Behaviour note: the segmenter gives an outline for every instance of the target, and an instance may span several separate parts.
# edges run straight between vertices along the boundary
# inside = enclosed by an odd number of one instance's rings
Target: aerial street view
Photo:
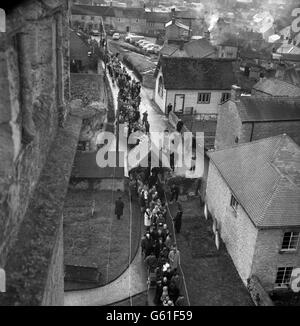
[[[0,306],[101,306],[108,310],[106,320],[127,320],[137,324],[145,317],[131,310],[126,314],[121,307],[148,307],[150,320],[193,320],[193,306],[300,306],[300,4],[298,0],[119,0],[22,0],[13,4],[1,4],[0,19]],[[156,307],[163,307],[165,315],[158,314]]]

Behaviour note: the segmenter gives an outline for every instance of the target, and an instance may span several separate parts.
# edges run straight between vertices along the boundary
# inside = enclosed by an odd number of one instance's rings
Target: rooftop
[[[264,79],[260,80],[257,84],[254,85],[253,89],[264,93],[269,94],[275,97],[287,96],[294,97],[300,97],[300,87],[297,86],[282,80],[275,78],[271,78],[267,79]]]
[[[238,201],[241,204],[256,227],[261,228],[288,227],[300,226],[300,147],[286,134],[277,136],[239,145],[228,149],[216,151],[208,153],[211,160],[217,168]]]
[[[181,90],[226,90],[231,89],[231,86],[236,83],[236,80],[233,67],[234,61],[225,59],[197,58],[191,58],[161,57],[155,75],[157,75],[159,69],[161,66],[164,80],[164,85],[166,89]]]
[[[266,97],[244,96],[240,97],[240,101],[236,102],[241,118],[242,122],[269,121],[279,121],[300,120],[300,98],[280,97],[279,98],[273,97]]]
[[[177,20],[171,20],[165,24],[165,27],[168,27],[172,25],[176,25],[177,27],[187,30],[191,29],[189,27],[189,26],[183,24]]]
[[[184,44],[182,49],[181,49],[179,44],[165,44],[161,50],[160,53],[163,55],[177,57],[185,57],[198,58],[202,58],[210,56],[216,56],[216,50],[207,39],[199,39],[197,40],[192,40]]]

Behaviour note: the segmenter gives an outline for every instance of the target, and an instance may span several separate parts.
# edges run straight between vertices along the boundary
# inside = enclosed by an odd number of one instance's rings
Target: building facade
[[[212,118],[216,118],[219,104],[229,99],[231,86],[235,82],[235,78],[233,70],[232,61],[222,61],[217,59],[185,58],[161,57],[156,72],[156,83],[153,97],[156,103],[164,113],[167,113],[167,105],[172,104],[174,113],[185,114],[193,114],[207,116],[207,119]]]
[[[300,196],[297,174],[299,170],[299,162],[296,158],[300,152],[299,147],[286,134],[254,142],[232,147],[225,150],[219,150],[209,153],[210,162],[206,194],[206,201],[207,207],[234,263],[241,278],[246,285],[248,279],[254,275],[258,277],[266,291],[270,293],[277,291],[291,291],[292,271],[300,267],[299,237],[300,231],[300,219],[299,210]],[[264,209],[267,205],[268,209]]]
[[[215,145],[215,149],[223,149],[237,144],[250,142],[268,137],[279,135],[286,132],[297,144],[300,144],[300,112],[299,108],[300,103],[299,99],[286,97],[281,98],[267,97],[258,97],[238,96],[232,95],[231,100],[219,106],[217,127]]]

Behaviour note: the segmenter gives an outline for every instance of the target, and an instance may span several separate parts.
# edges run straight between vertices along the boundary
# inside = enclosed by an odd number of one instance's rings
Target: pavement
[[[147,277],[141,253],[141,249],[139,249],[131,264],[125,272],[118,278],[114,281],[102,287],[90,290],[74,291],[65,293],[64,304],[67,306],[99,306],[112,304],[143,292],[147,290]],[[141,103],[140,107],[141,117],[144,111],[148,111],[148,120],[150,124],[150,132],[162,132],[167,129],[171,132],[175,130],[170,124],[167,117],[152,103],[152,90],[141,87]],[[124,164],[125,176],[128,176],[127,154],[127,143],[120,142],[120,152],[125,151]],[[115,111],[116,113],[117,107],[118,87],[112,84],[110,77],[108,76],[109,81],[113,95]],[[133,72],[127,68],[128,73],[130,74],[132,78],[137,79]],[[175,170],[175,174],[182,174],[182,171]],[[115,149],[115,141],[111,144],[111,148]]]
[[[140,249],[139,249],[132,263],[126,271],[118,278],[114,281],[102,287],[90,290],[66,292],[64,299],[64,306],[103,306],[112,304],[143,292],[147,290],[147,279],[146,272]]]

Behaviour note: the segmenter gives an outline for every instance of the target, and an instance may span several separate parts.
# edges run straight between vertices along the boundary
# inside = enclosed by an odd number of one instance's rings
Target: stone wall
[[[260,247],[256,247],[257,236],[258,232],[256,228],[252,223],[243,208],[239,205],[236,212],[230,205],[231,196],[232,194],[230,189],[213,163],[210,161],[206,193],[206,201],[209,212],[215,221],[216,219],[217,228],[226,247],[245,286],[251,274],[255,249]]]
[[[218,110],[219,113],[216,133],[215,146],[216,149],[222,149],[236,145],[236,136],[239,143],[244,143],[257,140],[279,135],[285,133],[289,135],[297,144],[300,144],[300,121],[295,120],[287,121],[271,121],[249,122],[242,122],[237,109],[236,103],[232,101],[228,101],[225,105],[221,105]]]
[[[27,0],[11,11],[7,16],[7,26],[6,33],[1,33],[0,47],[0,188],[0,266],[6,266],[9,254],[20,236],[19,231],[40,177],[41,172],[46,163],[50,148],[60,127],[64,125],[68,111],[69,89],[69,24],[70,8],[68,0],[51,0],[47,1]]]

